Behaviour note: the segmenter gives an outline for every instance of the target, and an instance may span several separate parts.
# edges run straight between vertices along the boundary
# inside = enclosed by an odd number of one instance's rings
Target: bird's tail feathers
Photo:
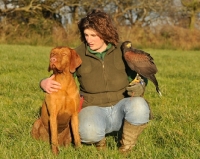
[[[156,87],[156,90],[161,98],[162,94],[159,88],[160,87]]]

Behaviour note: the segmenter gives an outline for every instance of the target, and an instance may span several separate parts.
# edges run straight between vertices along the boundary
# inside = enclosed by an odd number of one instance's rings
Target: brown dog
[[[78,128],[78,113],[80,101],[79,91],[72,74],[75,70],[82,62],[78,54],[74,50],[67,47],[57,47],[52,49],[50,54],[50,58],[49,71],[53,70],[53,74],[55,74],[55,78],[54,80],[60,83],[62,88],[56,92],[50,94],[46,93],[45,95],[45,99],[42,106],[41,111],[41,117],[35,121],[31,133],[34,139],[40,139],[46,141],[50,140],[53,154],[58,154],[59,150],[58,149],[58,145],[62,145],[67,146],[71,143],[72,139],[70,131],[70,121],[73,134],[75,147],[79,147],[81,145],[79,133]]]

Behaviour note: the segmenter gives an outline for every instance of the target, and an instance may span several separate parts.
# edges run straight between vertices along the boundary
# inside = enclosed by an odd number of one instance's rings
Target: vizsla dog
[[[41,115],[39,119],[37,119],[33,125],[31,133],[33,138],[48,141],[50,140],[52,151],[54,154],[58,154],[59,150],[58,149],[58,145],[68,146],[71,143],[72,139],[70,131],[70,122],[71,124],[71,128],[73,133],[74,143],[76,147],[80,147],[81,143],[78,128],[78,113],[80,102],[80,98],[79,91],[72,74],[75,70],[82,62],[78,54],[74,50],[67,47],[57,47],[52,49],[50,54],[50,58],[49,71],[53,70],[53,74],[55,74],[55,81],[61,83],[61,89],[56,92],[50,94],[46,93],[45,95],[45,99],[42,106],[41,111]]]

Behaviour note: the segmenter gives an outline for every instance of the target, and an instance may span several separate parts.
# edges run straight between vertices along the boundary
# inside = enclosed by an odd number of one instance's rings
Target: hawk
[[[145,77],[151,81],[152,81],[156,88],[156,91],[160,94],[158,95],[162,96],[161,92],[159,88],[157,79],[156,79],[155,75],[157,72],[158,71],[156,66],[153,60],[154,60],[149,53],[147,53],[141,50],[136,49],[132,47],[132,43],[130,41],[127,41],[123,42],[121,47],[123,55],[124,58],[127,64],[130,68],[132,70],[136,72],[137,74],[136,79],[135,77],[134,81],[137,80],[139,75],[141,75],[144,77]]]

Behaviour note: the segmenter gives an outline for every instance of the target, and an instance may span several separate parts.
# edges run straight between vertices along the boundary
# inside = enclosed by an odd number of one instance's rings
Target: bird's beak
[[[129,43],[126,45],[128,49],[129,48],[131,47],[131,43]]]

